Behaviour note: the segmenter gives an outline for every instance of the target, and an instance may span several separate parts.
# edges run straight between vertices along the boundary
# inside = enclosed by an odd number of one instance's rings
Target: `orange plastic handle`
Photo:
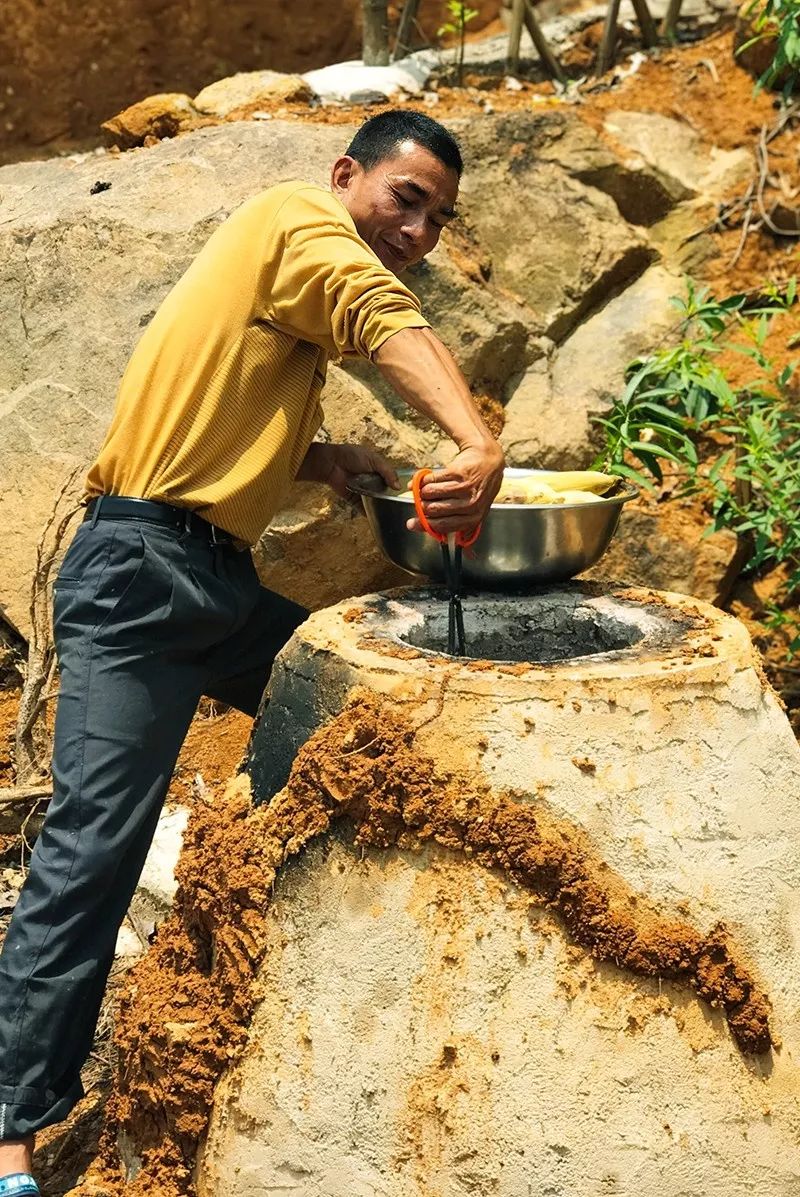
[[[426,478],[435,472],[429,468],[422,468],[415,473],[412,479],[411,486],[416,514],[425,532],[441,543],[447,542],[447,535],[436,532],[431,526],[425,515],[422,507],[421,488]],[[467,535],[461,531],[456,534],[456,544],[463,548],[467,548],[474,544],[481,532],[481,524],[471,534]]]

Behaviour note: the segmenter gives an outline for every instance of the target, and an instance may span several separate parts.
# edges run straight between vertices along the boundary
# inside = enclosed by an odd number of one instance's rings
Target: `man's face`
[[[458,190],[458,175],[428,150],[409,140],[398,144],[392,155],[368,170],[350,157],[341,157],[332,167],[331,188],[348,210],[362,239],[367,243],[385,267],[397,274],[418,262],[435,247],[443,229],[455,215],[454,208]]]

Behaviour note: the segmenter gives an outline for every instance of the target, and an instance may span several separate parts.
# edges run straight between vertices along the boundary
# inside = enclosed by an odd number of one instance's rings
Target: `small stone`
[[[788,204],[779,200],[773,206],[769,214],[771,222],[780,233],[789,236],[796,236],[800,231],[800,204]]]
[[[363,89],[352,92],[349,97],[350,103],[366,105],[387,103],[388,97],[382,92],[371,89]]]

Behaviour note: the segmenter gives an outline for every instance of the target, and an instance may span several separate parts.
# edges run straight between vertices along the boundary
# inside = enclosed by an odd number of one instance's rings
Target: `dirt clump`
[[[365,613],[363,609],[358,607],[353,607],[345,611],[342,618],[346,623],[362,623],[365,617]]]
[[[723,1012],[742,1052],[759,1053],[770,1050],[769,1004],[721,925],[704,934],[680,918],[662,914],[645,896],[634,892],[596,855],[586,835],[525,795],[499,794],[441,770],[415,746],[416,728],[393,709],[369,696],[359,698],[311,738],[298,754],[287,786],[268,806],[252,807],[247,778],[240,776],[213,800],[195,804],[178,870],[179,888],[173,914],[160,930],[150,954],[133,969],[116,1018],[120,1063],[104,1149],[107,1164],[74,1193],[83,1197],[122,1186],[114,1143],[119,1132],[141,1152],[142,1169],[124,1191],[129,1194],[190,1194],[197,1147],[205,1131],[217,1080],[246,1043],[248,1025],[259,996],[257,978],[267,941],[265,930],[274,882],[283,863],[343,816],[353,822],[356,846],[414,848],[427,839],[464,854],[483,867],[502,870],[558,916],[574,942],[593,956],[639,975],[682,981]]]

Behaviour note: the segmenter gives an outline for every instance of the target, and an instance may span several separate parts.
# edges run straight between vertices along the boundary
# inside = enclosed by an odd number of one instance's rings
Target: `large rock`
[[[288,505],[281,511],[255,549],[254,558],[262,580],[270,589],[289,594],[294,600],[311,609],[320,609],[338,601],[344,596],[361,594],[370,587],[404,585],[411,580],[410,576],[387,561],[379,551],[358,506],[336,498],[320,487],[308,488],[298,486],[291,492]]]
[[[308,103],[315,98],[315,91],[301,76],[266,70],[241,73],[221,79],[202,89],[194,98],[194,106],[202,113],[223,118],[238,109],[264,104],[273,105],[277,103]]]
[[[0,323],[5,351],[0,362],[0,525],[5,567],[0,578],[0,612],[24,634],[35,546],[59,486],[70,470],[90,464],[109,422],[118,383],[132,348],[166,294],[219,223],[239,204],[270,184],[298,177],[325,184],[330,164],[352,136],[353,127],[274,122],[224,123],[119,156],[96,154],[0,168],[0,193],[4,216],[0,231]],[[475,390],[509,399],[505,440],[514,463],[584,465],[592,443],[591,415],[604,409],[619,387],[627,361],[664,336],[666,296],[681,289],[661,268],[646,269],[656,251],[640,231],[627,224],[611,196],[582,180],[610,168],[609,148],[573,115],[521,113],[453,124],[465,151],[464,222],[444,236],[440,248],[408,277],[433,325],[450,347]],[[315,606],[386,582],[382,562],[349,507],[298,487],[258,554],[269,581],[302,602]],[[329,438],[366,440],[403,465],[446,460],[453,446],[397,397],[367,362],[348,362],[344,373],[333,370],[323,401]]]
[[[28,594],[37,539],[52,506],[54,493],[70,468],[90,462],[108,425],[119,379],[134,344],[166,294],[222,219],[236,206],[268,184],[303,174],[322,183],[325,166],[346,136],[341,130],[287,127],[276,122],[268,128],[254,124],[221,126],[120,156],[94,156],[9,166],[0,170],[4,223],[0,232],[0,321],[5,351],[0,357],[0,536],[5,550],[0,597],[4,616],[24,633],[27,629]],[[98,181],[111,186],[91,194]]]
[[[710,520],[704,520],[693,505],[671,500],[654,508],[632,503],[624,508],[617,531],[602,559],[583,576],[601,579],[611,578],[637,585],[653,585],[665,590],[694,596],[720,606],[727,601],[743,561],[736,535],[726,528],[710,534]]]
[[[160,93],[149,97],[128,107],[114,117],[102,124],[101,128],[109,144],[126,150],[143,144],[146,138],[162,139],[172,137],[200,126],[204,123],[202,116],[194,106],[189,96],[181,93]]]
[[[669,299],[683,291],[682,281],[661,266],[655,266],[578,328],[568,340],[547,359],[537,361],[511,383],[506,408],[506,422],[501,438],[510,465],[550,468],[584,468],[603,439],[594,418],[605,413],[624,385],[625,368],[632,359],[656,348],[676,322],[676,312]]]
[[[425,313],[435,315],[435,329],[456,358],[471,384],[499,388],[513,374],[523,368],[537,351],[534,339],[536,321],[531,311],[522,303],[495,290],[469,272],[470,265],[446,236],[430,256],[406,274],[406,281],[419,298]]]
[[[560,342],[586,317],[638,277],[657,254],[639,232],[626,223],[612,198],[572,177],[557,162],[544,160],[538,144],[553,138],[553,120],[548,115],[522,114],[463,131],[468,160],[481,163],[479,169],[464,174],[461,208],[475,235],[492,259],[492,281],[531,307],[540,333]]]
[[[658,113],[642,113],[626,111],[612,111],[605,120],[605,129],[620,144],[642,158],[654,170],[666,189],[678,198],[686,198],[695,193],[722,198],[751,178],[754,168],[753,155],[747,149],[725,150],[706,144],[690,125]]]
[[[701,277],[709,261],[720,257],[720,242],[711,233],[717,217],[718,203],[701,196],[682,203],[648,229],[649,239],[672,269],[696,278]]]
[[[631,224],[648,226],[661,219],[686,195],[685,189],[667,186],[656,170],[641,157],[620,159],[591,126],[571,112],[546,110],[535,114],[508,114],[499,119],[501,129],[506,131],[506,140],[518,145],[524,142],[538,161],[557,164],[572,177],[607,194],[614,200],[621,215]],[[496,145],[491,145],[484,134],[484,143],[479,146],[482,161],[496,155]],[[478,126],[470,139],[474,154],[478,147],[475,143],[481,138],[482,126]]]

